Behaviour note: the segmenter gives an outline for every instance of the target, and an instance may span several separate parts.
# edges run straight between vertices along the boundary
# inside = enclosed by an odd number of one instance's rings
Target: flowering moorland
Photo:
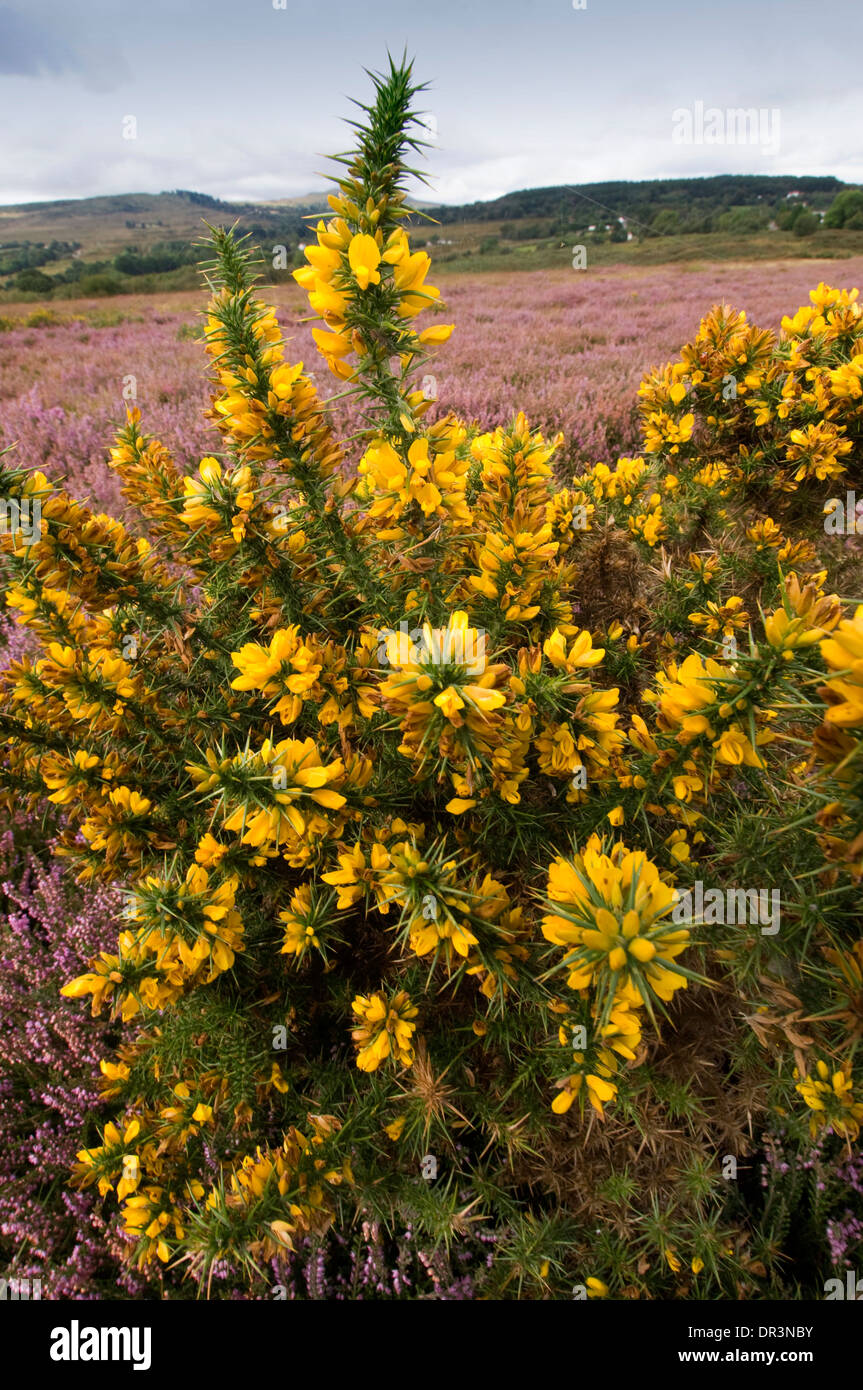
[[[664,360],[684,342],[708,305],[728,297],[748,308],[756,322],[778,326],[789,305],[802,301],[826,263],[786,262],[768,266],[663,267],[635,271],[622,268],[446,276],[446,299],[459,330],[438,350],[431,368],[438,397],[427,418],[451,411],[488,429],[507,423],[520,409],[545,433],[564,433],[558,467],[639,452],[640,434],[636,392],[647,363]],[[62,472],[71,493],[135,525],[134,509],[125,507],[117,479],[105,462],[128,377],[152,433],[169,442],[176,464],[185,474],[218,445],[218,434],[204,413],[210,401],[190,311],[199,307],[193,296],[179,293],[155,305],[135,297],[125,297],[120,308],[87,301],[64,310],[20,312],[0,338],[0,437],[28,467]],[[273,301],[293,358],[306,361],[325,395],[327,371],[318,362],[305,299],[297,287],[273,289]],[[359,426],[359,402],[341,397],[331,407],[345,438]],[[840,264],[844,281],[859,284],[863,261],[855,257]],[[602,327],[596,324],[596,304],[602,304]]]
[[[10,806],[52,804],[63,819],[56,846],[84,886],[123,893],[117,936],[62,986],[68,1010],[88,1001],[95,1038],[111,1019],[123,1034],[99,1061],[107,1122],[77,1150],[71,1184],[117,1212],[135,1271],[215,1290],[287,1288],[299,1254],[312,1251],[319,1275],[358,1215],[372,1243],[408,1234],[422,1252],[462,1246],[489,1297],[758,1297],[816,1291],[856,1238],[842,1196],[859,1179],[861,983],[863,609],[842,601],[856,552],[824,527],[824,502],[860,482],[863,320],[855,292],[820,286],[775,334],[725,306],[712,309],[676,361],[647,375],[639,390],[640,452],[590,467],[564,486],[554,470],[563,442],[516,416],[496,429],[433,408],[422,387],[452,329],[404,228],[406,156],[416,147],[411,69],[390,65],[296,279],[309,298],[316,349],[356,412],[347,440],[301,363],[288,360],[275,312],[260,297],[252,252],[229,232],[214,231],[206,336],[218,440],[189,476],[131,409],[109,459],[135,528],[88,509],[53,480],[4,453],[0,489],[17,519],[3,536],[10,608],[35,641],[4,672],[5,793]],[[819,1177],[819,1202],[785,1175],[794,1163]],[[435,1293],[458,1283],[452,1266],[436,1274]]]

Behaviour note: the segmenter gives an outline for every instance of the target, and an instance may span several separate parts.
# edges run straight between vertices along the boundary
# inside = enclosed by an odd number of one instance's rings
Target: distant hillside
[[[746,256],[848,255],[858,250],[851,237],[863,238],[863,193],[832,177],[752,176],[723,175],[709,178],[602,183],[521,190],[493,200],[457,206],[420,203],[414,221],[415,245],[434,247],[436,263],[450,268],[517,269],[564,263],[576,242],[591,245],[592,265],[608,259],[649,261]],[[0,207],[0,301],[66,299],[134,292],[149,293],[198,287],[205,223],[240,226],[261,247],[269,280],[286,280],[294,267],[304,263],[301,247],[311,236],[309,222],[329,210],[323,196],[236,204],[184,189],[157,194],[127,194]]]
[[[0,286],[5,298],[27,296],[43,299],[118,293],[134,288],[146,292],[156,289],[189,288],[198,283],[196,265],[203,255],[199,242],[206,232],[205,224],[237,225],[271,255],[276,247],[284,247],[286,266],[308,234],[307,216],[318,216],[327,206],[324,198],[314,201],[293,200],[274,205],[228,202],[186,189],[158,194],[126,194],[0,207]]]
[[[227,202],[184,189],[156,194],[138,193],[34,203],[0,207],[0,242],[4,247],[13,242],[76,241],[89,256],[104,256],[135,244],[144,249],[156,242],[201,235],[204,220],[225,223],[239,222],[243,227],[260,229],[269,235],[284,231],[292,240],[303,236],[303,214],[317,213],[327,206],[324,197],[313,203],[292,201],[276,205]]]
[[[515,222],[530,219],[563,219],[567,225],[608,223],[620,217],[648,228],[662,211],[677,212],[681,231],[705,232],[705,223],[735,207],[775,208],[792,195],[816,210],[826,210],[847,185],[832,176],[817,177],[720,175],[707,178],[605,182],[571,186],[563,185],[512,192],[493,200],[456,206],[440,205],[430,211],[443,225],[461,222]]]

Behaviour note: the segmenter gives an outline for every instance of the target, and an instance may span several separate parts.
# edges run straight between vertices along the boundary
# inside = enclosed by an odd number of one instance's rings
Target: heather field
[[[639,452],[636,389],[647,369],[673,357],[715,302],[743,309],[758,327],[778,328],[782,316],[804,302],[820,278],[850,286],[863,281],[862,257],[836,263],[813,261],[695,266],[439,276],[446,320],[455,320],[458,329],[439,351],[434,368],[438,415],[449,409],[488,428],[506,423],[520,408],[544,432],[563,431],[562,462],[577,465]],[[217,446],[217,434],[202,416],[210,395],[201,373],[203,347],[194,337],[200,323],[200,294],[180,294],[77,302],[41,310],[31,305],[9,309],[0,341],[0,428],[4,444],[17,443],[20,460],[55,477],[63,472],[74,486],[116,515],[124,511],[118,484],[104,462],[116,426],[124,416],[124,382],[143,414],[147,429],[168,446],[185,472]],[[278,286],[271,294],[294,361],[301,358],[324,395],[335,391],[313,343],[301,292]],[[347,430],[356,424],[356,413],[346,401],[341,408]]]

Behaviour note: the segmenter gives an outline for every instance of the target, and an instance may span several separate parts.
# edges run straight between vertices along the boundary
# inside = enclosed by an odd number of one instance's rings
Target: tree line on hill
[[[794,195],[814,210],[826,210],[848,186],[833,176],[718,175],[713,177],[638,181],[613,181],[571,186],[566,185],[517,191],[489,201],[430,209],[431,215],[443,225],[459,222],[519,222],[532,218],[577,220],[584,224],[620,218],[650,226],[661,212],[676,212],[681,225],[702,229],[705,222],[734,208],[748,206],[778,207],[789,195]]]
[[[591,240],[618,242],[689,234],[745,236],[774,229],[806,238],[821,228],[863,231],[863,189],[846,186],[833,177],[720,176],[709,179],[650,181],[637,184],[613,183],[522,191],[486,203],[432,208],[429,215],[444,228],[462,223],[501,221],[495,233],[482,239],[479,253],[510,249],[506,243],[589,236]],[[412,219],[415,227],[428,226],[428,219],[418,215]],[[435,232],[427,238],[430,245],[448,240]]]

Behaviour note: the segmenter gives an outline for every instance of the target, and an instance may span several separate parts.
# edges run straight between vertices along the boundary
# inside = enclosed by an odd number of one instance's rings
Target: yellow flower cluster
[[[833,1072],[824,1060],[816,1061],[815,1072],[798,1081],[795,1089],[802,1097],[811,1111],[810,1128],[814,1139],[820,1129],[829,1126],[836,1133],[854,1142],[859,1138],[860,1126],[863,1119],[863,1101],[853,1099],[853,1084],[850,1067],[839,1068]],[[798,1078],[799,1072],[795,1069],[794,1075]]]
[[[832,634],[820,642],[820,650],[825,663],[832,674],[818,692],[826,704],[823,723],[813,736],[816,756],[843,795],[843,801],[831,801],[819,811],[818,819],[824,830],[821,841],[828,858],[844,862],[859,880],[863,875],[863,605],[859,605],[852,618],[822,625],[833,627]]]
[[[571,990],[590,993],[596,1055],[588,1058],[585,1047],[574,1050],[575,1068],[561,1084],[553,1109],[566,1111],[585,1086],[590,1103],[599,1111],[617,1092],[613,1081],[618,1055],[634,1061],[642,1033],[637,1011],[644,1007],[653,1018],[655,1002],[668,1003],[677,989],[686,988],[687,976],[673,963],[689,944],[690,930],[676,926],[668,917],[676,901],[675,891],[644,852],[629,850],[622,841],[615,843],[608,853],[597,835],[592,836],[582,853],[572,858],[556,857],[549,869],[547,892],[552,912],[543,918],[542,931],[548,941],[567,949],[560,966],[567,971],[567,984]],[[564,1046],[570,1041],[570,1031],[563,1025],[560,1040]]]
[[[845,476],[863,403],[860,385],[863,356],[863,312],[857,302],[857,291],[836,290],[822,283],[810,295],[811,304],[782,319],[780,336],[748,324],[745,313],[717,306],[703,319],[696,337],[682,349],[680,360],[646,377],[640,388],[646,451],[664,460],[703,466],[712,452],[741,477],[764,480],[779,491],[792,491],[802,484],[837,480]],[[698,423],[707,427],[702,439]]]
[[[249,642],[231,657],[240,674],[231,683],[232,690],[257,691],[268,697],[277,697],[269,712],[278,716],[282,724],[289,725],[297,721],[306,702],[315,706],[315,717],[322,726],[335,722],[347,728],[355,721],[350,699],[344,699],[350,685],[349,657],[346,649],[330,641],[323,643],[313,634],[302,634],[298,625],[275,631],[267,647]],[[365,714],[370,712],[374,692],[370,687],[365,691],[357,690],[357,698],[366,704]]]
[[[246,462],[276,458],[314,469],[319,477],[329,477],[340,464],[342,452],[324,418],[323,408],[312,383],[303,372],[303,363],[288,364],[284,359],[283,344],[275,310],[256,300],[246,306],[243,337],[239,341],[227,328],[235,309],[236,299],[225,285],[211,300],[206,336],[206,347],[213,360],[220,392],[213,404],[213,420]],[[248,479],[243,478],[234,490],[236,495],[246,491]]]
[[[309,266],[294,272],[295,279],[308,294],[311,309],[324,321],[330,331],[314,330],[315,342],[333,375],[349,379],[354,369],[344,360],[353,353],[363,358],[368,349],[353,313],[369,290],[382,286],[391,292],[392,309],[398,325],[396,347],[399,352],[409,352],[412,341],[441,343],[451,334],[452,327],[437,326],[418,334],[408,326],[414,317],[439,298],[440,291],[425,282],[431,263],[425,251],[411,252],[408,235],[403,227],[397,227],[385,239],[379,225],[383,209],[370,200],[363,209],[334,194],[329,200],[337,216],[316,226],[316,245],[307,246],[305,253]]]
[[[243,922],[235,904],[239,880],[233,875],[213,884],[206,869],[197,864],[191,864],[181,885],[150,875],[141,880],[130,912],[134,927],[120,933],[116,957],[103,952],[92,971],[66,984],[61,992],[68,997],[92,996],[92,1013],[98,1015],[105,1001],[116,997],[115,1011],[125,1021],[142,1012],[161,1009],[177,1000],[184,991],[201,981],[208,983],[233,966],[236,952],[243,950]]]
[[[370,501],[368,516],[388,522],[378,533],[382,541],[398,540],[404,529],[391,523],[418,510],[426,521],[446,522],[454,528],[470,524],[471,514],[466,502],[466,487],[469,461],[461,447],[465,437],[463,426],[432,427],[428,434],[413,439],[406,451],[399,452],[385,439],[379,439],[366,451],[357,468],[362,481],[357,495]]]
[[[410,1067],[414,1060],[413,1036],[417,1027],[412,1021],[417,1015],[418,1011],[404,991],[399,991],[390,998],[381,993],[375,993],[369,996],[357,996],[350,1005],[360,1024],[351,1033],[357,1050],[356,1062],[359,1069],[368,1072],[374,1070],[390,1057],[405,1067]]]

